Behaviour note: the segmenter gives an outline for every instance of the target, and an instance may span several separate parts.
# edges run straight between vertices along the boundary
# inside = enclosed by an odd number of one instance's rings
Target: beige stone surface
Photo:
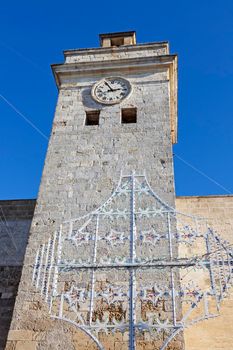
[[[8,340],[15,340],[20,341],[18,340],[23,340],[27,339],[28,340],[32,340],[33,338],[33,333],[34,333],[33,331],[25,330],[10,330],[8,334]]]
[[[36,342],[28,341],[18,341],[16,344],[15,350],[36,350]]]
[[[222,301],[220,312],[220,316],[209,320],[203,321],[185,330],[184,334],[185,338],[185,349],[188,350],[229,350],[233,349],[233,290],[231,290],[227,298]],[[181,197],[176,197],[176,206],[177,210],[186,213],[201,217],[205,217],[212,228],[222,237],[233,244],[233,195],[227,196],[215,196]]]

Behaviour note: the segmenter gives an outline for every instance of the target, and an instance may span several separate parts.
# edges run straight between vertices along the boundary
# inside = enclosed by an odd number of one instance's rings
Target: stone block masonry
[[[213,349],[230,350],[233,341],[231,334],[232,317],[233,297],[231,292],[229,298],[224,301],[221,308],[221,315],[217,318],[199,323],[185,330],[184,334],[186,347],[187,350],[192,350],[203,349],[201,350]],[[176,197],[176,207],[179,212],[196,215],[200,217],[206,217],[211,226],[227,240],[232,243],[233,214],[233,196],[201,196],[191,197]],[[1,293],[6,293],[1,295],[0,304],[1,315],[0,322],[0,337],[1,341],[0,349],[4,349],[12,315],[15,298],[21,273],[21,266],[1,266],[0,270],[1,278]],[[46,331],[13,330],[9,332],[7,349],[15,349],[17,343],[18,349],[35,349],[37,344],[42,347],[43,340],[47,335]],[[6,218],[20,222],[24,216],[28,220],[32,219],[35,200],[29,200],[25,201],[1,201],[0,203],[3,208]],[[61,330],[65,342],[59,341],[65,350],[67,341],[67,334],[70,333],[69,342],[74,349],[97,349],[91,340],[86,336],[82,335],[73,327],[68,327],[60,322],[61,329],[52,335],[59,339]],[[124,341],[127,343],[127,338],[119,334],[115,337],[108,339],[107,345],[105,337],[100,337],[107,349],[117,349],[121,348]],[[31,306],[35,310],[39,310],[43,308],[43,303],[37,301]],[[28,237],[28,232],[23,232],[21,237],[27,242]],[[145,348],[145,343],[141,341],[140,346]],[[25,211],[25,206],[29,211]],[[24,208],[22,211],[18,208]],[[5,230],[0,231],[5,233]],[[51,341],[53,340],[51,335]]]
[[[189,350],[209,350],[228,350],[232,349],[233,339],[233,292],[231,288],[228,292],[227,298],[223,300],[220,311],[220,316],[209,320],[201,322],[189,328],[184,332],[186,348]],[[217,196],[196,196],[176,197],[176,207],[178,211],[199,217],[205,217],[208,221],[209,224],[221,237],[229,242],[229,244],[233,244],[233,195]]]

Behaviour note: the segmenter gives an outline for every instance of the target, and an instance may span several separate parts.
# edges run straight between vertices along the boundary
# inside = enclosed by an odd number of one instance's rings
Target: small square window
[[[137,122],[137,109],[135,108],[124,108],[123,110],[122,108],[121,115],[121,120],[122,124],[126,124],[135,123]]]
[[[86,111],[86,120],[85,125],[91,126],[92,125],[99,125],[99,118],[100,112],[99,110],[96,110],[92,111]]]

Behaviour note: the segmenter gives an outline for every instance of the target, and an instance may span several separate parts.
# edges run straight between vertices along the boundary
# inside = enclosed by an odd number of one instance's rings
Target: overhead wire
[[[12,52],[22,59],[29,63],[35,68],[39,70],[40,70],[40,72],[46,73],[46,70],[39,65],[35,62],[29,58],[27,57],[19,51],[13,47],[7,44],[1,39],[0,41],[0,45],[1,45],[7,49],[8,50]]]
[[[229,194],[232,194],[232,191],[231,191],[224,186],[222,185],[214,179],[199,169],[190,163],[188,162],[180,156],[178,154],[174,153],[173,155],[180,160],[185,164],[200,174],[219,187]]]
[[[35,130],[45,139],[48,141],[49,140],[48,138],[38,127],[17,108],[5,97],[1,94],[0,93],[0,98],[7,104],[19,115],[23,118],[25,122],[26,122]]]

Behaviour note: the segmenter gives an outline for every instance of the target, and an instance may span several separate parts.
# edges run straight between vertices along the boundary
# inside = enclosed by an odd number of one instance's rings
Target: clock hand
[[[105,81],[105,84],[109,87],[111,91],[114,91],[111,87],[107,81]]]
[[[119,90],[123,90],[119,88],[117,89],[113,89],[109,90],[111,89],[107,90],[105,91],[107,92],[111,92],[109,91],[114,92]]]

